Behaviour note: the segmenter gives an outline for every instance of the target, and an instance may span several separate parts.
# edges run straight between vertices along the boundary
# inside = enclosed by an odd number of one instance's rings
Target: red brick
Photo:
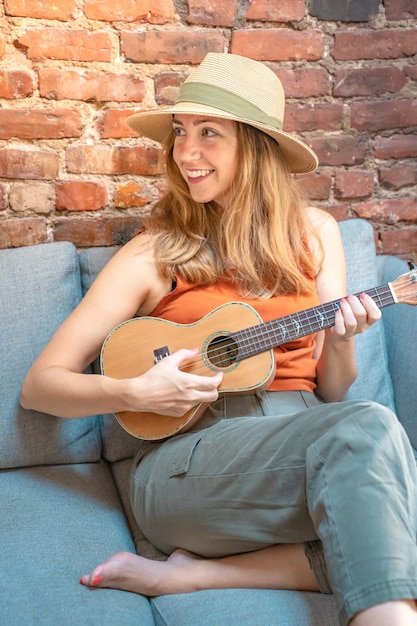
[[[313,61],[321,59],[324,51],[323,33],[318,30],[313,29],[301,31],[294,31],[287,29],[268,28],[270,29],[245,29],[234,31],[232,36],[230,52],[245,55],[257,60],[266,61],[292,61],[306,60]]]
[[[210,26],[231,27],[234,25],[237,15],[238,5],[237,0],[206,0],[188,0],[188,11],[187,22],[191,24],[196,24]]]
[[[331,52],[331,56],[337,60],[376,59],[383,59],[398,58],[412,56],[417,53],[417,30],[413,29],[404,29],[400,30],[386,29],[371,31],[364,30],[335,32],[334,46]]]
[[[77,211],[95,211],[106,207],[108,203],[108,195],[105,183],[88,181],[61,181],[56,184],[56,208],[60,210]]]
[[[0,176],[6,178],[28,179],[43,180],[53,179],[57,176],[59,168],[59,158],[57,152],[28,148],[2,148],[0,151]]]
[[[40,95],[50,99],[70,99],[86,101],[141,102],[145,94],[144,80],[132,74],[120,74],[89,70],[40,69],[39,75]]]
[[[331,87],[331,82],[329,73],[324,69],[290,69],[270,66],[281,80],[287,98],[296,98],[319,97],[329,95]]]
[[[55,19],[63,21],[67,21],[71,18],[76,7],[76,0],[59,0],[59,2],[49,2],[46,0],[5,0],[5,11],[7,15],[43,19]]]
[[[308,11],[310,16],[315,17],[321,21],[338,22],[336,21],[349,22],[368,22],[377,16],[380,3],[380,0],[363,0],[359,1],[343,0],[309,0],[308,5]]]
[[[348,208],[346,203],[342,203],[338,204],[327,205],[322,207],[325,211],[332,215],[337,221],[343,221],[349,218]]]
[[[141,219],[138,217],[127,217],[115,218],[57,218],[53,224],[53,236],[55,241],[72,241],[76,247],[107,246],[124,244],[138,232],[141,226]]]
[[[0,248],[2,249],[34,245],[46,242],[47,238],[47,228],[45,219],[41,218],[23,218],[19,219],[10,219],[2,221],[0,231]]]
[[[185,74],[172,71],[164,72],[157,75],[154,80],[155,90],[155,100],[158,105],[165,105],[172,104],[175,100],[178,94],[179,89],[185,78]]]
[[[55,206],[53,188],[51,184],[31,182],[20,184],[13,184],[10,189],[9,198],[10,208],[15,212],[23,212],[30,211],[41,214],[49,214],[54,210]]]
[[[400,255],[406,255],[415,259],[415,253],[417,249],[417,229],[410,227],[408,228],[403,228],[400,230],[382,231],[380,234],[380,238],[382,245],[382,254],[389,254],[397,256]]]
[[[133,207],[142,207],[149,203],[152,199],[151,194],[143,190],[143,187],[134,181],[129,181],[129,182],[118,186],[115,191],[114,196],[114,204],[116,208],[123,209]]]
[[[253,20],[277,22],[301,21],[304,17],[305,9],[305,0],[281,0],[278,2],[275,0],[252,0],[249,8],[245,15],[245,19],[249,20]]]
[[[318,139],[313,139],[308,142],[316,153],[319,159],[321,165],[339,166],[348,165],[359,165],[363,163],[367,154],[367,143],[361,139],[347,136],[345,137],[333,137]]]
[[[409,65],[411,66],[406,66],[404,69],[406,76],[412,80],[415,81],[417,80],[417,65]]]
[[[363,203],[355,204],[354,209],[356,214],[362,218],[375,220],[387,224],[393,225],[400,221],[415,221],[417,218],[417,199],[407,198],[394,198],[396,199],[379,200],[375,200]]]
[[[373,172],[368,172],[361,170],[350,170],[346,171],[338,171],[335,175],[335,196],[338,198],[362,198],[371,196],[374,190],[374,176]]]
[[[383,168],[379,170],[379,178],[381,186],[390,189],[396,189],[417,184],[417,167],[404,165],[402,166],[395,166],[388,168]]]
[[[147,22],[155,24],[162,24],[173,21],[175,16],[173,0],[85,0],[84,5],[84,13],[87,18],[95,20],[130,22]]]
[[[374,154],[377,159],[400,159],[417,157],[417,134],[407,134],[405,135],[396,135],[389,137],[384,137],[380,136],[376,137],[374,144]]]
[[[313,200],[325,200],[330,197],[332,182],[332,175],[328,172],[314,172],[314,173],[297,176],[297,182],[308,199]]]
[[[342,128],[343,108],[342,104],[313,103],[305,105],[287,105],[285,112],[284,129],[289,132],[296,131],[311,131],[319,129],[328,130],[339,130]]]
[[[5,52],[5,40],[1,33],[0,34],[0,58],[2,58],[4,56]]]
[[[148,176],[158,175],[162,173],[162,150],[159,148],[138,146],[132,147],[117,147],[94,145],[69,145],[66,150],[66,158],[67,170],[72,173],[79,174],[104,174],[111,175],[132,174]]]
[[[356,129],[361,130],[369,130],[373,131],[378,130],[394,128],[404,128],[417,125],[417,101],[411,100],[397,100],[378,102],[361,102],[353,103],[350,108],[351,112],[351,126]]]
[[[80,137],[82,130],[82,123],[79,111],[71,109],[42,109],[34,110],[0,109],[0,139],[9,139],[13,137],[17,137],[25,139],[58,139],[66,137]]]
[[[392,67],[383,67],[379,68],[353,68],[340,70],[335,73],[335,83],[333,91],[334,96],[342,97],[363,96],[375,96],[387,93],[395,93],[400,91],[406,83],[406,77],[404,72],[398,68]]]
[[[109,109],[102,112],[98,118],[97,127],[101,138],[125,138],[134,136],[137,137],[137,133],[129,128],[126,122],[126,118],[138,111],[132,110],[127,110]]]
[[[417,3],[413,0],[385,0],[384,2],[385,6],[386,18],[391,21],[395,21],[411,19],[417,17]]]
[[[18,47],[23,48],[30,59],[54,59],[84,61],[95,61],[110,62],[112,59],[112,50],[113,38],[111,34],[103,31],[71,30],[48,28],[41,29],[28,29],[23,36],[19,38],[16,44]]]
[[[143,63],[180,64],[188,63],[199,64],[208,52],[223,52],[225,43],[224,35],[218,31],[190,31],[185,30],[181,31],[157,31],[121,32],[121,51],[129,61],[135,61]]]
[[[24,69],[4,69],[0,71],[0,98],[15,99],[26,98],[32,94],[36,87],[36,80],[34,72]]]
[[[0,184],[0,210],[4,210],[6,208],[7,194],[6,190],[6,186],[2,184]]]

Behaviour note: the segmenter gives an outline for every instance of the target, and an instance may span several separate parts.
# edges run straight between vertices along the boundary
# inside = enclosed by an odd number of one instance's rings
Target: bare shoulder
[[[343,256],[343,248],[340,230],[337,221],[328,212],[316,207],[308,207],[306,210],[307,218],[311,226],[312,230],[309,236],[309,245],[315,260],[317,275],[321,272],[327,260],[336,254],[337,257]]]
[[[340,236],[340,230],[337,222],[331,214],[317,207],[311,206],[307,208],[307,215],[309,220],[313,227],[321,238],[333,235],[339,238]]]

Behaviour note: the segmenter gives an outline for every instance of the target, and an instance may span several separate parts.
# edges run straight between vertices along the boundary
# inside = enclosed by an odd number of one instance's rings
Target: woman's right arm
[[[163,414],[180,415],[199,402],[210,402],[217,398],[217,390],[221,377],[199,377],[181,372],[178,365],[194,355],[192,351],[182,350],[167,358],[144,374],[136,378],[119,380],[106,376],[84,373],[86,369],[99,354],[103,343],[110,331],[121,322],[133,317],[136,313],[147,314],[169,290],[169,283],[161,277],[155,266],[150,245],[145,247],[146,237],[141,235],[131,241],[118,252],[99,275],[81,302],[56,332],[30,369],[22,385],[21,396],[21,406],[61,417],[82,417],[94,414],[119,412],[125,410],[140,411],[149,410]]]

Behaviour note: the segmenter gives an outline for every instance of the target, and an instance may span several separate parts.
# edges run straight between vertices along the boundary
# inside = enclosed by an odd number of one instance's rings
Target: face
[[[196,202],[203,203],[214,201],[224,208],[227,204],[227,200],[229,191],[236,174],[238,165],[237,129],[234,121],[203,116],[183,114],[174,116],[173,125],[175,137],[173,152],[173,158],[189,187],[191,196]]]

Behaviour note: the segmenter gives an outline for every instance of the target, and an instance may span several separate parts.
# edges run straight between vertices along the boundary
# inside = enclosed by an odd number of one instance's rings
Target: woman
[[[304,205],[290,174],[315,170],[317,158],[305,144],[283,132],[284,94],[279,80],[266,65],[235,55],[210,53],[185,82],[174,106],[132,116],[127,123],[141,134],[165,144],[169,191],[156,205],[142,232],[123,247],[107,265],[75,311],[68,318],[33,365],[22,387],[22,405],[63,417],[129,411],[181,416],[200,403],[211,404],[191,430],[159,442],[141,441],[131,477],[131,505],[143,532],[158,548],[171,555],[166,562],[153,562],[133,554],[117,553],[80,580],[86,586],[119,588],[151,596],[220,587],[251,587],[332,591],[338,604],[341,624],[416,625],[417,561],[415,538],[415,465],[409,442],[394,415],[387,409],[372,402],[341,402],[356,375],[353,338],[380,319],[380,310],[368,295],[345,297],[345,266],[338,224],[324,211]],[[265,322],[336,299],[341,299],[332,328],[293,339],[275,350],[276,373],[267,390],[247,395],[221,395],[223,370],[203,376],[182,369],[196,357],[198,348],[180,349],[136,378],[122,379],[84,374],[85,369],[97,356],[108,333],[121,322],[135,316],[157,316],[178,323],[193,323],[223,303],[238,300],[253,305]]]

